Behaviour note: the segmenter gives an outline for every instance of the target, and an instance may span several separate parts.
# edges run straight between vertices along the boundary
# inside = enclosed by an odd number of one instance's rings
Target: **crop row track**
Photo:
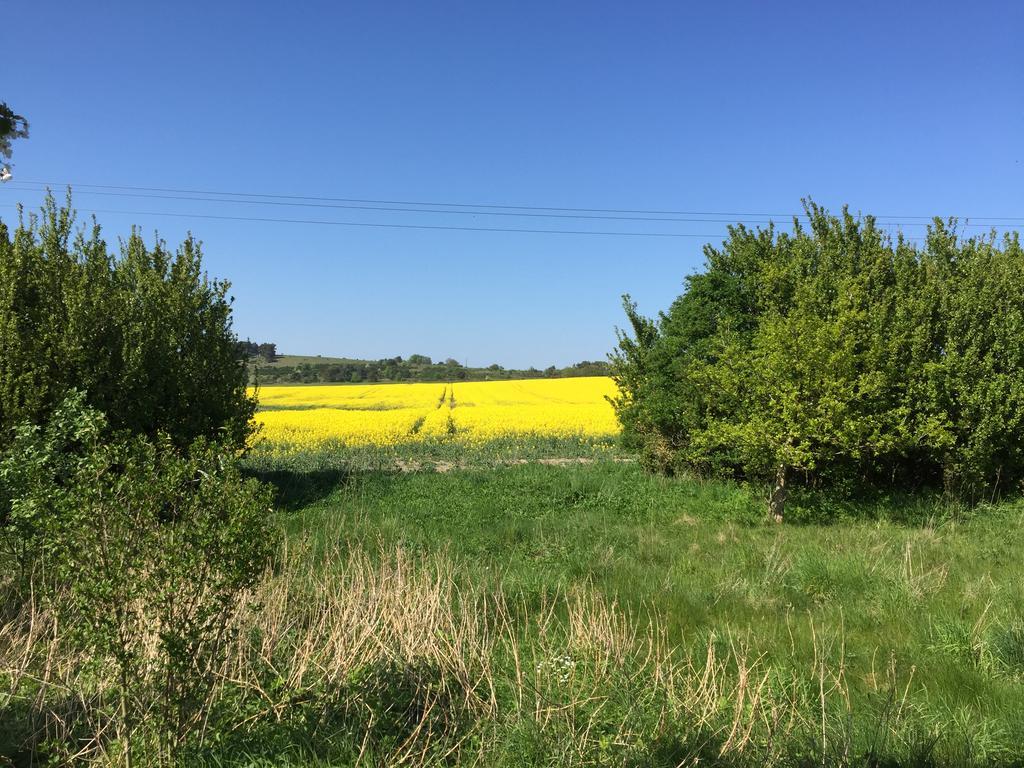
[[[418,439],[444,438],[453,436],[459,432],[452,412],[456,405],[456,400],[453,386],[449,384],[444,386],[436,404],[431,407],[428,412],[418,417],[409,430],[409,435]]]
[[[458,431],[453,412],[456,406],[456,400],[454,394],[454,386],[452,385],[449,389],[449,398],[448,403],[449,407],[449,411],[446,424],[446,434],[450,436],[455,436]]]

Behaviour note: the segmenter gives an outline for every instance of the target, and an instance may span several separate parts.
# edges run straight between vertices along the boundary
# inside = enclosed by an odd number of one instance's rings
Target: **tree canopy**
[[[190,236],[173,252],[159,238],[149,247],[135,229],[115,254],[109,251],[97,222],[76,231],[70,199],[61,207],[49,196],[39,215],[22,215],[13,231],[0,219],[0,447],[11,438],[13,426],[25,421],[42,425],[73,388],[85,391],[88,405],[104,413],[112,428],[152,436],[165,432],[181,447],[201,437],[242,445],[251,429],[256,400],[248,394],[245,357],[232,330],[231,301],[228,282],[209,278],[203,270],[200,243]]]
[[[624,301],[631,332],[621,333],[612,368],[620,393],[614,401],[627,442],[639,448],[648,466],[667,472],[681,470],[774,482],[773,503],[780,515],[787,482],[818,486],[935,484],[961,496],[1003,489],[1024,479],[1024,282],[1024,256],[1017,235],[961,239],[954,221],[935,220],[920,246],[899,235],[894,241],[871,217],[856,218],[845,209],[838,217],[808,202],[809,227],[795,221],[792,233],[734,227],[721,248],[705,247],[706,269],[685,279],[685,292],[657,319],[644,318],[627,296]]]

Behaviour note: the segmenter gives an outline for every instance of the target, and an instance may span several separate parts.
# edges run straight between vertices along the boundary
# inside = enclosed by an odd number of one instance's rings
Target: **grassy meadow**
[[[225,691],[224,706],[242,706],[256,689],[265,700],[245,729],[201,759],[223,764],[646,765],[1019,765],[1024,757],[1024,574],[1019,555],[1024,539],[1024,506],[1015,501],[967,508],[929,496],[847,499],[795,494],[786,525],[767,522],[763,489],[729,483],[648,475],[608,435],[514,435],[486,441],[460,439],[457,433],[378,445],[324,441],[283,452],[266,442],[246,459],[250,471],[278,488],[278,519],[286,534],[282,560],[267,581],[244,660]]]
[[[574,418],[569,390],[595,386],[593,381],[476,384],[429,398],[406,403],[409,386],[263,389],[264,417],[278,413],[331,415],[330,410],[386,414],[400,408],[414,425],[420,412],[454,417],[475,408],[479,422],[509,423],[506,434],[477,440],[470,431],[410,432],[379,442],[340,433],[320,439],[277,441],[266,427],[243,463],[247,473],[275,486],[274,522],[284,533],[276,561],[238,612],[199,740],[187,751],[191,766],[776,766],[1011,766],[1024,764],[1024,576],[1024,503],[1011,501],[968,508],[925,495],[848,499],[794,492],[785,525],[767,521],[764,488],[648,473],[590,418]],[[58,661],[47,684],[88,691],[79,666],[62,663],[60,633],[39,614],[32,637],[0,636],[12,691],[18,679],[19,647]],[[18,765],[34,764],[17,746],[34,725],[30,702],[18,699],[0,732],[0,751]],[[525,414],[558,414],[565,429],[522,429],[529,416],[503,422],[508,390],[485,390],[515,384]],[[53,737],[66,743],[103,728],[101,722],[75,722],[71,700],[67,728]]]

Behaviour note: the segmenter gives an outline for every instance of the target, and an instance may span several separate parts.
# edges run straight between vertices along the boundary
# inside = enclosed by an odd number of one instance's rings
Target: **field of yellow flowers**
[[[605,398],[616,391],[611,379],[603,377],[576,378],[455,383],[299,386],[270,386],[259,389],[260,410],[256,419],[263,425],[258,438],[268,444],[296,449],[333,443],[351,446],[388,446],[442,439],[478,444],[502,438],[530,437],[600,438],[617,434],[618,426],[612,407]]]

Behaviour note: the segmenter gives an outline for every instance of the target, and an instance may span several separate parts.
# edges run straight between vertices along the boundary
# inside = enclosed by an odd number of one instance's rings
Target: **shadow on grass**
[[[212,732],[219,735],[194,755],[191,764],[216,766],[291,765],[388,765],[387,756],[402,754],[419,756],[423,763],[445,765],[446,759],[466,738],[474,723],[468,704],[458,685],[446,680],[441,669],[433,664],[386,661],[354,668],[345,680],[333,681],[294,696],[271,680],[265,686],[271,700],[259,702],[246,701],[247,692],[230,688],[211,720]],[[247,727],[238,729],[239,715],[248,715]],[[439,753],[440,759],[429,759]]]
[[[0,710],[0,766],[13,766],[13,768],[27,768],[33,764],[35,756],[31,747],[32,735],[30,726],[29,711],[27,706],[20,706],[16,703]]]
[[[319,501],[329,496],[338,489],[348,486],[352,482],[354,475],[349,469],[341,467],[313,469],[296,469],[288,468],[272,469],[264,467],[250,467],[245,471],[249,476],[273,486],[275,490],[275,508],[285,511],[295,511]]]
[[[941,491],[929,490],[908,491],[865,487],[852,492],[842,489],[821,490],[809,489],[793,489],[786,504],[785,522],[789,524],[818,526],[855,521],[883,521],[907,527],[916,527],[949,521],[963,522],[979,513],[987,505],[972,505],[944,497]]]

